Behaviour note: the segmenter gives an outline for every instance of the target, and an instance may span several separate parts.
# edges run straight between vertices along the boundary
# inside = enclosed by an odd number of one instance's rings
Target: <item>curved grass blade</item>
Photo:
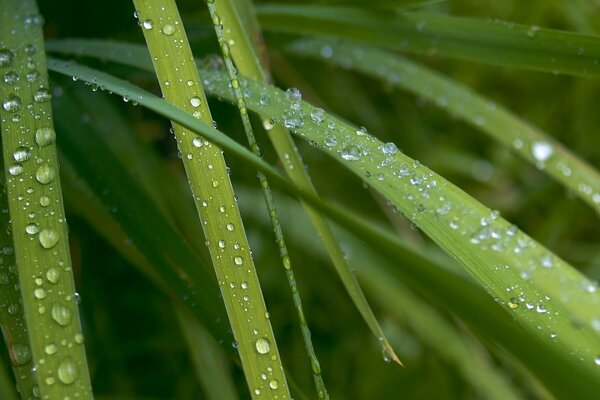
[[[35,377],[38,382],[39,396],[43,398],[71,398],[91,399],[92,395],[80,321],[70,255],[60,182],[50,99],[41,25],[42,19],[33,0],[1,0],[0,5],[0,70],[11,78],[0,86],[2,143],[9,207],[19,279]]]
[[[0,173],[0,208],[2,212],[0,216],[0,263],[0,328],[9,354],[16,385],[17,391],[25,396],[33,396],[36,382],[31,371],[32,362],[29,338],[22,302],[22,297],[19,284],[18,272],[16,267],[11,224],[9,220],[7,195],[6,191],[4,175]],[[14,393],[12,381],[8,378],[8,385],[0,389],[0,398],[15,398],[10,392]],[[0,165],[3,165],[3,157],[0,152]],[[0,386],[4,384],[3,379],[0,379]]]
[[[385,80],[395,87],[402,88],[429,100],[433,103],[464,120],[502,144],[512,149],[525,159],[557,180],[600,213],[600,174],[589,165],[541,130],[522,120],[504,108],[450,79],[421,65],[412,62],[400,56],[383,51],[346,42],[313,40],[301,40],[288,46],[290,53],[320,59],[326,62],[356,70],[369,76]],[[325,58],[323,55],[323,48],[327,50]]]
[[[500,223],[506,228],[506,238],[512,242],[516,241],[515,260],[521,261],[525,251],[531,257],[530,270],[519,272],[520,277],[515,280],[520,284],[507,287],[512,291],[519,291],[518,298],[503,300],[507,289],[502,284],[489,286],[487,291],[503,295],[497,300],[528,332],[527,336],[511,327],[507,320],[495,313],[487,331],[492,333],[494,325],[504,326],[512,335],[506,337],[494,336],[517,354],[529,352],[531,347],[546,350],[536,352],[536,358],[524,361],[537,366],[536,371],[553,391],[567,395],[578,393],[584,397],[593,394],[600,384],[594,365],[594,343],[598,338],[591,328],[589,315],[595,316],[596,285],[514,228],[495,217],[490,220],[489,210],[475,202],[463,192],[442,181],[447,192],[458,199],[458,204],[469,202],[473,209],[463,215],[464,221],[457,221],[442,208],[439,217],[452,218],[447,225],[451,230],[475,225],[468,220],[483,210],[486,219],[476,221],[479,228],[482,221],[491,228]],[[286,191],[300,196],[312,205],[321,208],[337,221],[377,246],[381,251],[401,257],[406,255],[407,249],[392,236],[360,218],[353,218],[341,208],[324,203],[312,194],[292,185],[265,162],[214,129],[168,103],[132,85],[98,71],[72,63],[51,59],[48,64],[53,70],[89,82],[102,82],[107,89],[122,96],[127,96],[152,110],[204,135],[253,167],[261,170],[273,181]],[[466,314],[475,324],[489,317],[488,312],[478,311],[484,307],[496,310],[488,298],[480,296],[477,288],[443,269],[431,273],[429,262],[413,255],[413,265],[405,265],[412,270],[410,275],[402,274],[402,280],[419,279],[422,285],[429,280],[440,282],[438,288],[443,294],[441,305],[450,298],[468,310],[476,309],[473,315]],[[287,107],[284,93],[253,81],[247,81],[247,90],[255,95],[247,100],[249,107],[258,113],[267,112],[260,104],[260,99],[266,90],[271,96],[271,111],[275,117],[282,117]],[[546,304],[537,304],[520,298],[524,290],[533,291],[528,283],[531,278],[549,296],[549,289],[555,288],[553,273],[562,275],[559,289],[563,290],[560,296],[545,298]],[[206,71],[207,90],[224,98],[232,99],[231,93],[218,72],[213,75]],[[349,139],[368,139],[372,144],[375,140],[361,132],[357,135],[343,122],[337,121],[337,132]],[[423,177],[413,175],[427,170],[415,162],[400,166],[411,172],[409,182]],[[552,268],[536,269],[539,258],[535,255],[551,256]],[[469,253],[469,258],[455,257],[471,268],[482,254],[475,248],[475,257]],[[308,136],[314,134],[315,143],[320,133],[318,127],[305,120],[310,130],[303,133]],[[415,187],[403,192],[410,196],[407,202],[413,204]],[[544,328],[557,328],[556,335],[545,335]],[[510,268],[494,270],[502,275],[512,273]],[[449,232],[447,239],[456,238],[461,245],[464,240]],[[426,211],[417,205],[413,217]],[[485,284],[489,275],[481,271],[480,278]],[[415,192],[426,194],[431,192],[418,187]],[[583,363],[579,360],[585,354],[590,362]],[[463,249],[473,250],[471,240]],[[440,232],[445,232],[446,224],[439,226]],[[304,103],[304,111],[313,109]],[[557,308],[564,312],[549,313]],[[394,153],[396,157],[407,157],[399,153]],[[437,176],[428,171],[429,178]],[[449,250],[456,251],[451,242]],[[522,268],[523,264],[515,264],[514,267]],[[432,190],[440,190],[435,184]],[[401,270],[397,269],[392,271],[399,274]],[[519,279],[525,281],[521,287]],[[536,339],[525,339],[530,335]],[[483,237],[475,236],[480,242]],[[548,364],[549,359],[557,362]],[[415,218],[420,224],[424,221]],[[575,352],[579,358],[572,357]]]
[[[261,24],[267,29],[298,34],[321,35],[358,41],[369,45],[420,54],[438,55],[500,66],[596,78],[600,76],[600,37],[516,24],[509,22],[492,20],[488,21],[426,13],[407,13],[395,14],[355,8],[308,5],[264,5],[257,8]]]
[[[314,381],[319,398],[330,399],[322,378],[320,365],[312,343],[310,331],[305,316],[300,295],[296,281],[284,236],[279,220],[271,190],[267,177],[260,170],[257,175],[262,191],[280,255],[300,324],[301,331],[307,353],[309,358]],[[228,18],[222,19],[217,12],[216,7],[221,3],[208,0],[207,4],[211,18],[214,24],[215,30],[222,53],[236,104],[240,115],[250,148],[256,156],[261,157],[261,152],[256,141],[242,92],[239,83],[237,70],[233,63],[229,45],[230,40],[225,39],[224,31],[239,32],[239,24],[230,24],[231,20],[236,19],[234,8],[228,7]],[[234,36],[239,40],[242,36],[247,38],[246,42],[249,42],[248,35],[239,34]],[[238,63],[238,68],[244,64]],[[236,47],[240,47],[239,41]]]
[[[309,217],[315,226],[323,243],[327,249],[335,269],[346,290],[369,327],[381,344],[384,352],[396,363],[403,365],[387,340],[354,275],[348,266],[340,247],[335,238],[328,223],[320,213],[307,205],[306,210]],[[252,79],[267,83],[268,73],[261,64],[257,55],[260,49],[256,48],[248,38],[252,37],[261,37],[259,26],[254,26],[255,32],[251,35],[241,21],[236,12],[236,5],[246,3],[245,13],[250,14],[254,11],[251,2],[233,2],[229,0],[215,0],[215,6],[230,28],[222,33],[226,42],[232,41],[238,44],[231,49],[231,55],[240,73]],[[270,123],[268,117],[262,117],[264,126],[273,145],[288,175],[299,187],[317,194],[314,186],[302,160],[301,156],[288,130],[280,124],[276,125]],[[311,355],[313,367],[313,375],[318,387],[318,392],[323,391],[323,397],[327,396],[316,357]],[[297,89],[289,89],[287,93],[289,98],[299,101],[301,96]],[[261,43],[259,39],[254,43]]]
[[[214,144],[191,135],[184,127],[174,122],[173,127],[179,149],[183,155],[183,162],[217,277],[248,385],[253,398],[260,396],[286,398],[290,397],[285,375],[264,301],[254,264],[221,149]],[[165,100],[175,103],[202,121],[212,124],[212,119],[203,89],[176,5],[172,0],[134,0],[138,16]],[[266,372],[270,376],[266,381],[260,377]]]

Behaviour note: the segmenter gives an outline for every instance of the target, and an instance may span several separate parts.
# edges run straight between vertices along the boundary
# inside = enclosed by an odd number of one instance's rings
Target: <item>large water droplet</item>
[[[12,164],[8,169],[8,171],[11,175],[16,176],[20,175],[23,171],[24,170],[22,165],[18,163],[14,164]]]
[[[43,163],[45,164],[40,165],[37,170],[36,173],[36,180],[39,182],[43,184],[47,184],[53,181],[56,175],[55,169],[50,165],[47,163]]]
[[[17,96],[13,94],[14,95],[9,95],[3,102],[3,107],[6,111],[11,112],[16,112],[20,110],[21,108],[21,101],[20,97]]]
[[[360,159],[360,152],[359,148],[353,145],[352,145],[345,147],[342,151],[341,155],[343,159],[350,161],[355,161]]]
[[[272,379],[269,383],[269,387],[274,390],[279,388],[279,381],[276,379]]]
[[[192,97],[190,100],[190,104],[194,107],[199,107],[201,103],[201,101],[199,97]]]
[[[28,224],[25,229],[26,233],[31,235],[36,234],[40,231],[38,223],[33,222],[29,224]]]
[[[256,339],[255,346],[256,349],[259,354],[265,354],[269,353],[270,349],[270,342],[267,338],[263,338]]]
[[[51,229],[44,229],[39,233],[38,238],[40,243],[45,249],[49,249],[53,247],[58,243],[59,239],[57,232]]]
[[[36,131],[35,136],[35,140],[38,146],[42,147],[50,144],[55,142],[56,138],[56,134],[54,129],[49,127],[43,127],[45,128],[40,128]]]
[[[3,77],[3,82],[7,84],[12,84],[16,83],[19,79],[19,78],[18,74],[13,71],[8,71]]]
[[[55,284],[59,281],[60,277],[60,273],[57,269],[53,268],[50,268],[46,273],[46,277],[49,282]]]
[[[52,355],[57,353],[58,349],[57,345],[52,343],[47,345],[44,348],[45,353],[48,355]]]
[[[287,89],[285,94],[288,101],[295,102],[299,102],[301,99],[301,92],[296,88],[290,88],[288,89]]]
[[[68,326],[71,322],[72,318],[72,314],[70,309],[63,305],[58,303],[54,303],[51,311],[52,319],[61,326]]]
[[[39,202],[41,206],[46,207],[50,205],[51,201],[51,200],[49,197],[44,195],[45,196],[41,196]]]
[[[23,162],[29,160],[31,156],[31,153],[28,148],[24,146],[20,146],[14,151],[13,156],[14,160],[18,162]]]
[[[63,384],[68,385],[72,384],[77,378],[78,374],[78,370],[76,365],[74,361],[71,357],[66,357],[60,364],[58,368],[57,373],[59,379]]]
[[[395,144],[391,142],[388,142],[381,147],[382,152],[387,155],[393,155],[397,153],[399,151],[398,150]]]
[[[13,361],[15,365],[23,365],[30,361],[31,357],[31,353],[30,349],[27,345],[19,344],[15,344],[12,348]]]
[[[42,102],[46,102],[51,100],[51,95],[49,90],[45,88],[42,88],[37,90],[34,94],[34,101],[41,103]]]
[[[165,24],[162,29],[162,33],[168,36],[170,36],[174,34],[175,32],[175,26],[171,24]]]

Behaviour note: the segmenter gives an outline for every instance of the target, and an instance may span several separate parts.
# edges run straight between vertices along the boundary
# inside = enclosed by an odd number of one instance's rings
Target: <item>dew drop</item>
[[[48,355],[53,355],[57,353],[58,349],[57,345],[52,343],[47,345],[44,348],[45,353]]]
[[[285,91],[286,98],[287,100],[293,102],[299,102],[301,99],[301,92],[296,88],[290,88]]]
[[[40,165],[37,170],[36,173],[36,180],[42,184],[48,184],[53,181],[56,175],[55,169],[47,163],[43,163],[45,164]]]
[[[42,288],[37,288],[34,290],[34,294],[35,298],[40,299],[44,299],[46,296],[46,291]]]
[[[543,141],[542,141],[532,143],[532,153],[535,159],[541,162],[545,161],[553,154],[554,150],[551,144]]]
[[[25,229],[26,233],[32,235],[36,234],[38,233],[40,229],[38,224],[33,222],[33,223],[28,224]]]
[[[84,340],[84,335],[80,333],[78,333],[74,335],[74,339],[75,343],[79,344],[83,344]]]
[[[69,308],[65,307],[65,306],[58,303],[54,303],[51,311],[52,319],[61,326],[68,326],[71,322],[72,318],[72,314]]]
[[[57,371],[58,378],[63,384],[68,385],[72,384],[77,378],[78,374],[78,370],[76,365],[74,361],[71,357],[67,357],[59,364]]]
[[[219,240],[218,243],[219,248],[225,248],[225,241],[223,240]]]
[[[269,353],[270,349],[270,342],[268,339],[263,337],[256,340],[255,345],[255,347],[258,353],[263,355]]]
[[[18,74],[13,71],[8,71],[3,77],[3,82],[7,84],[12,84],[16,83],[19,79],[19,78]]]
[[[599,355],[595,357],[594,362],[596,365],[600,366],[600,355]]]
[[[199,148],[203,145],[203,142],[201,138],[197,137],[195,137],[192,141],[193,146]]]
[[[6,111],[11,112],[16,112],[20,110],[21,108],[21,101],[20,97],[17,96],[13,94],[14,95],[9,95],[3,102],[3,107]]]
[[[325,117],[325,111],[321,108],[315,108],[311,113],[311,119],[318,124],[320,124],[324,121]]]
[[[325,137],[325,139],[324,144],[328,147],[332,147],[336,145],[337,143],[337,139],[336,137],[332,135],[329,135]]]
[[[344,160],[353,161],[359,160],[360,158],[360,151],[357,146],[352,145],[348,146],[343,149],[341,155]]]
[[[249,288],[247,287],[249,287],[247,282],[242,282],[240,285],[241,288],[245,290]]]
[[[278,389],[279,387],[279,381],[275,379],[272,379],[269,383],[269,387],[274,390]]]
[[[42,147],[46,146],[55,142],[56,138],[56,134],[54,129],[49,127],[43,127],[45,128],[40,128],[36,131],[35,136],[35,140],[38,146]]]
[[[151,30],[153,27],[153,21],[150,19],[146,19],[148,20],[144,20],[142,24],[142,27],[147,30]]]
[[[234,263],[237,265],[242,265],[243,263],[243,258],[241,256],[238,256],[234,257]]]
[[[41,196],[39,202],[41,206],[46,207],[50,205],[51,201],[49,197],[44,195],[45,196]]]
[[[60,277],[60,273],[57,269],[53,268],[50,268],[46,273],[46,279],[51,283],[55,284],[59,281]]]
[[[11,354],[13,357],[13,361],[15,365],[23,365],[30,361],[31,357],[31,353],[30,349],[27,345],[19,344],[15,344],[12,348]]]
[[[384,144],[381,149],[384,154],[389,155],[393,155],[397,153],[399,151],[398,150],[395,144],[391,142],[387,142],[389,143]]]
[[[162,29],[162,33],[168,36],[170,36],[174,34],[175,33],[175,29],[174,25],[170,24],[165,24]]]
[[[58,243],[59,239],[57,232],[51,229],[44,229],[39,233],[38,238],[40,243],[45,249],[49,249],[53,247]]]
[[[21,164],[15,163],[17,164],[12,164],[8,169],[8,171],[11,175],[16,176],[20,175],[23,171],[23,167]]]
[[[231,223],[229,223],[226,225],[226,229],[231,232],[234,231],[235,228],[233,224]]]
[[[200,106],[201,102],[200,98],[198,97],[192,97],[190,100],[190,104],[194,107],[196,108]]]
[[[34,94],[34,101],[38,102],[39,103],[46,102],[51,100],[51,95],[49,90],[44,88],[37,90]]]
[[[21,146],[17,148],[13,154],[13,157],[15,161],[19,162],[23,162],[29,160],[31,157],[31,153],[28,148],[24,146]]]
[[[513,310],[517,308],[518,308],[519,304],[519,300],[516,298],[511,298],[508,302],[507,304],[509,308]]]
[[[2,48],[1,50],[0,48],[0,67],[4,67],[2,68],[9,67],[13,62],[15,57],[15,53],[11,50],[6,48]]]

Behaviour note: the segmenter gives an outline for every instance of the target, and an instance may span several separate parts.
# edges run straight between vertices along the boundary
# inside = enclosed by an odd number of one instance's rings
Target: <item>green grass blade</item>
[[[252,397],[259,396],[289,398],[289,391],[270,322],[267,317],[267,312],[247,240],[221,149],[212,143],[196,138],[175,122],[173,126],[196,206],[203,228],[211,257],[235,339],[238,344],[238,350]],[[138,15],[164,97],[205,122],[212,124],[211,115],[178,11],[173,1],[134,0]],[[263,380],[260,375],[269,370],[269,379]]]
[[[260,22],[266,29],[301,34],[330,36],[359,41],[366,44],[420,54],[431,54],[463,59],[500,66],[588,77],[600,77],[600,38],[588,35],[492,20],[488,21],[426,13],[408,13],[394,14],[355,8],[306,5],[295,6],[281,5],[266,5],[258,8]]]
[[[451,113],[461,118],[505,146],[512,149],[522,157],[554,178],[600,213],[600,174],[589,165],[541,130],[517,117],[513,113],[456,82],[423,66],[391,53],[346,42],[339,42],[315,40],[293,42],[289,47],[290,53],[321,59],[326,62],[356,70],[369,76],[385,80],[395,87],[402,88],[428,100]],[[332,50],[323,58],[323,49]]]
[[[0,326],[9,354],[16,383],[16,389],[25,396],[32,395],[36,382],[31,371],[32,364],[29,337],[22,305],[22,297],[19,284],[18,272],[16,267],[11,225],[8,213],[8,203],[4,175],[0,173],[0,207],[3,211],[0,217],[0,226],[4,228],[0,229]],[[9,397],[8,393],[15,392],[10,388],[14,385],[9,377],[10,386],[3,388],[7,393],[0,393],[0,398]],[[3,157],[0,153],[0,165],[3,165]],[[0,385],[4,383],[0,380]]]
[[[11,400],[15,400],[19,399],[19,398],[15,389],[13,381],[11,378],[3,360],[0,360],[0,395],[2,399]]]
[[[0,4],[0,47],[2,72],[14,77],[0,87],[2,142],[8,199],[17,265],[35,377],[38,382],[39,396],[49,398],[78,397],[82,399],[92,398],[92,394],[77,303],[60,182],[50,99],[41,25],[42,18],[34,1],[16,1],[2,0]]]
[[[336,271],[348,293],[370,329],[380,342],[384,351],[398,364],[403,365],[387,340],[354,275],[348,266],[341,250],[327,222],[319,212],[308,206],[306,208],[309,217],[315,226],[329,254]],[[231,55],[241,74],[261,82],[267,82],[268,73],[261,64],[257,55],[262,52],[253,46],[252,41],[248,38],[260,36],[260,29],[255,25],[253,34],[248,32],[252,27],[246,28],[237,14],[236,5],[243,2],[233,2],[229,0],[216,0],[214,4],[217,10],[223,17],[229,28],[223,32],[225,41],[237,43],[231,50]],[[300,154],[289,132],[284,126],[271,124],[268,117],[263,117],[263,126],[267,127],[268,135],[287,173],[296,184],[305,190],[317,193],[305,168]],[[323,396],[327,397],[320,373],[320,368],[313,368],[314,379],[317,383],[318,391],[324,391]],[[300,93],[291,88],[287,95],[299,100]],[[251,13],[255,10],[248,10],[252,5],[249,1],[244,12]],[[318,365],[316,358],[312,355],[314,365]]]
[[[239,31],[241,24],[231,23],[232,20],[239,21],[232,6],[223,8],[219,7],[220,2],[207,1],[209,11],[215,30],[224,60],[234,97],[243,125],[250,148],[257,157],[263,157],[256,141],[242,91],[239,85],[237,70],[233,63],[232,56],[228,43],[240,40],[235,47],[243,45],[249,46],[250,41],[249,35]],[[257,176],[261,187],[282,262],[300,325],[301,331],[319,398],[330,399],[322,377],[320,365],[312,343],[311,334],[306,319],[299,290],[293,269],[293,264],[289,255],[283,232],[279,220],[270,186],[267,178],[262,172],[258,172]],[[229,11],[223,20],[217,11],[218,6],[220,11],[224,9]],[[238,69],[245,64],[238,62]],[[229,33],[230,37],[226,37],[225,32]],[[252,60],[258,60],[255,56]]]
[[[444,213],[445,208],[440,208],[439,217],[451,218],[449,222],[444,218],[438,226],[440,230],[460,228],[460,232],[469,227],[469,221],[483,210],[483,222],[492,228],[501,223],[511,248],[517,250],[513,254],[506,252],[499,254],[514,258],[511,264],[521,276],[507,276],[515,283],[507,288],[518,291],[517,298],[505,300],[506,287],[502,284],[488,286],[488,291],[503,296],[497,300],[536,340],[513,340],[523,335],[517,331],[504,342],[508,346],[528,353],[529,347],[546,348],[546,354],[530,361],[538,366],[546,384],[558,393],[578,393],[587,397],[599,384],[594,363],[594,342],[599,339],[590,326],[597,295],[594,284],[513,227],[498,218],[491,218],[489,211],[417,163],[402,165],[399,171],[409,170],[409,187],[401,187],[400,192],[412,196],[419,193],[431,194],[431,190],[440,190],[440,181],[447,193],[442,198],[447,200],[447,195],[459,196],[458,203],[469,202],[473,209],[460,216],[464,219],[456,221],[453,214]],[[200,133],[263,172],[275,183],[290,193],[301,195],[303,199],[327,212],[330,216],[365,238],[376,242],[379,249],[389,254],[403,254],[406,250],[397,240],[361,219],[351,219],[341,208],[325,204],[313,195],[291,185],[267,164],[227,137],[219,134],[216,130],[169,104],[132,85],[98,71],[71,63],[52,60],[48,63],[53,70],[90,82],[101,81],[107,89],[122,96],[126,95],[141,104]],[[478,297],[476,288],[469,287],[441,269],[427,277],[436,281],[441,274],[446,285],[455,289],[445,289],[443,283],[438,287],[442,291],[449,290],[446,297],[454,296],[467,310],[476,304],[479,309],[485,304],[491,307],[486,299]],[[247,88],[257,97],[248,99],[248,107],[260,113],[267,112],[259,101],[267,90],[271,97],[271,112],[274,118],[281,118],[289,105],[283,92],[249,81]],[[470,242],[470,237],[461,236],[459,250],[473,251],[467,259],[458,254],[457,259],[470,267],[486,268],[486,265],[476,265],[477,257],[486,251]],[[206,88],[221,97],[232,99],[231,94],[217,72],[212,79],[207,70],[206,82],[213,82]],[[358,135],[342,121],[336,121],[337,133],[349,140],[367,140],[371,143],[377,142],[362,132]],[[520,271],[523,265],[518,263],[525,252],[535,260],[551,258],[552,268],[536,268],[537,264],[527,264],[525,271]],[[532,299],[521,299],[523,290],[531,291],[531,281],[536,283],[536,290],[544,290],[544,303],[534,303]],[[436,184],[426,191],[421,187],[414,188],[411,182],[416,182],[428,176],[415,176],[415,172],[425,172],[430,177],[436,177]],[[426,209],[412,203],[414,199],[409,197],[403,206],[415,206],[415,212],[408,214],[422,224]],[[559,287],[564,290],[552,298],[556,286],[552,275],[559,270],[565,274]],[[312,129],[303,131],[307,135],[315,135],[314,140],[318,145],[318,125],[305,118],[305,124]],[[428,266],[417,258],[412,259],[420,268],[412,268],[413,278],[421,275]],[[494,276],[506,277],[513,269],[494,269]],[[472,321],[486,318],[488,313],[475,312]],[[478,277],[485,283],[489,276],[484,269]],[[472,227],[475,239],[482,241],[479,230]],[[543,366],[543,362],[552,359],[561,361]],[[504,320],[495,318],[490,321],[491,326]],[[588,363],[580,363],[580,357],[588,356]],[[429,197],[429,201],[440,200],[438,196]],[[448,250],[457,251],[451,242]],[[310,106],[302,105],[305,111],[311,110]],[[480,226],[482,219],[478,217],[476,227]],[[383,156],[378,150],[371,155]],[[555,336],[545,329],[554,329]],[[439,239],[438,231],[431,235]],[[406,157],[396,152],[395,157]],[[571,356],[577,351],[578,359]],[[337,143],[341,143],[341,138],[336,137]]]

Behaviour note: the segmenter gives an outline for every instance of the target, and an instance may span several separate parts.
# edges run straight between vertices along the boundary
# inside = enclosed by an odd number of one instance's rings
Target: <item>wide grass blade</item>
[[[531,124],[524,121],[500,105],[479,95],[468,88],[422,65],[417,64],[397,55],[384,51],[354,44],[349,42],[313,40],[303,40],[291,44],[288,48],[291,53],[320,59],[326,62],[361,72],[369,76],[381,79],[393,86],[407,90],[432,102],[453,115],[461,118],[505,146],[511,148],[525,159],[554,178],[600,213],[600,174],[589,165],[548,135]]]
[[[257,8],[261,24],[267,29],[305,35],[322,35],[358,41],[369,45],[420,54],[446,56],[500,66],[588,77],[600,77],[600,37],[516,24],[509,22],[493,20],[485,21],[467,18],[423,13],[404,13],[396,14],[356,8],[309,5],[265,5]]]
[[[546,384],[558,393],[567,393],[565,387],[584,395],[600,384],[597,378],[595,361],[598,337],[591,326],[597,295],[594,284],[534,241],[434,173],[398,152],[394,153],[389,145],[385,147],[387,154],[377,148],[383,145],[370,136],[336,120],[336,130],[328,133],[336,136],[336,146],[329,146],[333,141],[321,132],[317,123],[305,118],[299,133],[341,160],[353,170],[358,166],[366,167],[372,163],[371,157],[384,159],[375,162],[374,169],[389,157],[407,161],[398,165],[398,173],[407,174],[405,178],[388,176],[388,182],[395,182],[386,189],[378,174],[366,179],[409,212],[404,212],[425,230],[482,282],[493,296],[498,295],[498,302],[537,340],[531,343],[525,342],[511,343],[518,333],[505,343],[508,347],[516,345],[525,350],[531,346],[547,347],[548,357],[558,357],[562,362],[540,368]],[[292,186],[268,165],[214,129],[163,101],[132,85],[83,66],[52,60],[51,65],[54,70],[91,82],[102,81],[106,88],[121,95],[128,95],[134,100],[199,132],[262,171],[273,181],[289,192],[299,194],[312,204],[319,206],[338,221],[353,229],[363,237],[377,236],[378,245],[393,252],[404,252],[394,239],[359,220],[349,221],[338,208],[324,204],[312,195]],[[255,96],[246,99],[250,108],[261,113],[270,112],[274,118],[282,118],[290,105],[284,93],[252,81],[243,84]],[[207,72],[208,89],[222,97],[231,99],[231,93],[223,81]],[[369,156],[361,152],[356,160],[356,152],[343,140],[373,149]],[[467,286],[448,295],[467,298],[475,293]],[[556,375],[548,372],[556,366],[565,378],[558,385]],[[432,209],[432,204],[441,200],[453,200],[450,208],[441,205]],[[260,100],[267,92],[270,97],[270,108],[261,105]],[[504,267],[496,268],[497,262],[511,261],[509,268]],[[303,103],[301,109],[309,114],[315,109]],[[522,262],[524,254],[539,262]],[[392,188],[399,189],[404,196],[399,199]],[[574,384],[578,379],[586,382],[585,386]],[[488,257],[493,260],[488,263],[480,261]],[[450,283],[454,278],[446,276],[445,280]],[[505,299],[508,287],[509,296],[516,296]],[[419,268],[412,271],[419,276]],[[507,287],[503,280],[511,280]],[[578,378],[572,380],[574,370]],[[556,275],[561,275],[557,286]],[[503,240],[497,241],[497,233]],[[482,298],[479,304],[487,304]],[[545,358],[543,354],[535,362]]]
[[[0,85],[2,144],[8,199],[15,253],[30,348],[24,348],[21,355],[30,352],[39,396],[43,398],[70,398],[91,399],[92,395],[77,302],[78,297],[74,282],[60,181],[49,89],[40,16],[35,1],[1,0],[0,5],[0,68],[4,77],[4,84]],[[28,397],[34,394],[22,393]]]
[[[174,132],[182,158],[217,277],[248,385],[253,398],[260,396],[286,398],[290,397],[283,368],[266,308],[247,239],[221,149],[214,144],[191,135],[183,126],[173,122]],[[176,5],[172,0],[157,1],[143,0],[133,0],[137,9],[136,13],[145,36],[164,98],[209,124],[213,123],[203,89]],[[261,374],[268,373],[268,379],[262,379]]]

